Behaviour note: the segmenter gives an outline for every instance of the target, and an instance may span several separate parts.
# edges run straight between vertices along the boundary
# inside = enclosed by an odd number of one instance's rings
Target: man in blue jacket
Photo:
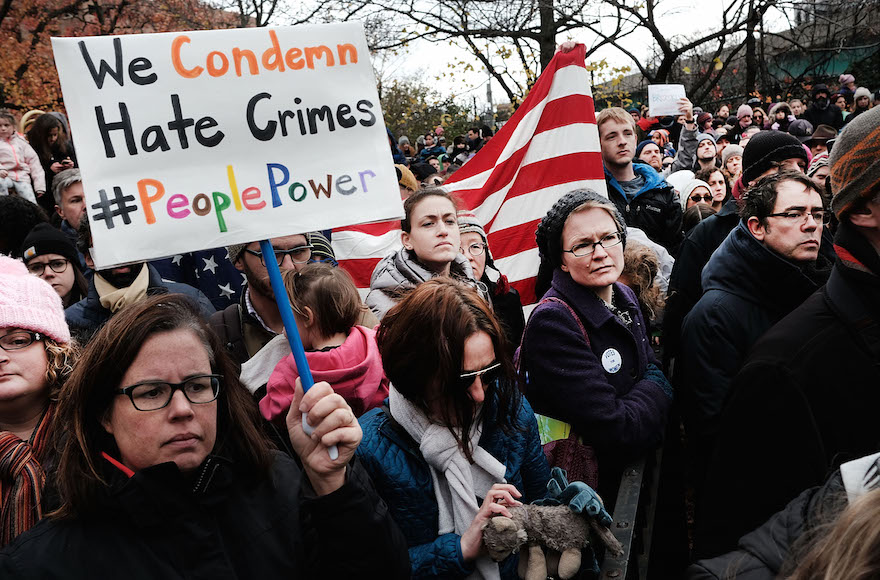
[[[670,253],[675,254],[682,237],[681,225],[682,209],[678,196],[673,187],[664,181],[660,174],[648,165],[641,163],[633,164],[636,147],[636,128],[631,115],[621,108],[613,107],[600,112],[597,119],[602,157],[609,197],[623,216],[628,226],[641,229],[653,241],[665,247]],[[687,129],[695,129],[695,124],[692,117]]]

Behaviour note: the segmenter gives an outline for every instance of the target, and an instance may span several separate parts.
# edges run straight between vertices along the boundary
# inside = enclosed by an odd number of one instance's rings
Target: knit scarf
[[[484,449],[478,446],[483,425],[476,426],[470,440],[473,451],[474,464],[468,462],[448,428],[431,421],[421,411],[398,392],[392,384],[390,388],[389,407],[392,416],[417,443],[420,451],[430,468],[439,515],[438,534],[455,533],[462,536],[468,528],[480,509],[477,498],[484,498],[493,484],[504,482],[506,467]],[[476,562],[476,570],[468,579],[500,579],[498,565],[486,556],[479,556]]]
[[[840,265],[852,272],[859,272],[872,278],[875,283],[880,281],[880,256],[867,239],[858,233],[854,227],[844,219],[840,224],[834,240],[834,250],[838,257]]]
[[[110,283],[98,273],[94,273],[94,279],[95,287],[99,295],[100,302],[103,307],[114,313],[126,306],[137,302],[146,297],[149,284],[149,269],[145,263],[140,272],[130,286],[122,288],[117,288]]]
[[[6,431],[0,431],[0,547],[7,545],[19,535],[34,526],[42,517],[42,493],[46,478],[44,470],[40,463],[47,448],[54,412],[54,404],[50,403],[31,436],[29,441],[25,442],[13,433]]]

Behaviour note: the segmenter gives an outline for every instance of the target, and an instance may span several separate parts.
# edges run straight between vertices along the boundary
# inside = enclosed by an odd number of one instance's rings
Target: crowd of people
[[[517,554],[496,563],[481,542],[487,520],[547,496],[551,466],[594,488],[613,514],[621,477],[629,464],[665,446],[678,478],[663,487],[666,513],[654,529],[687,555],[666,568],[688,578],[866,578],[878,575],[880,452],[873,414],[880,372],[880,97],[841,74],[837,90],[815,83],[808,98],[721,105],[713,115],[682,98],[678,117],[654,118],[644,109],[606,108],[596,118],[608,195],[578,188],[561,196],[537,226],[536,304],[526,318],[520,296],[494,261],[485,225],[441,184],[493,138],[489,127],[474,127],[447,144],[441,127],[415,139],[388,137],[404,208],[399,249],[378,263],[365,296],[336,261],[328,232],[305,232],[271,239],[271,256],[256,242],[97,270],[81,177],[69,128],[60,112],[0,113],[0,549],[1,578],[130,577],[134,578],[259,577],[515,578]],[[267,260],[278,265],[315,384],[304,393],[267,270]]]

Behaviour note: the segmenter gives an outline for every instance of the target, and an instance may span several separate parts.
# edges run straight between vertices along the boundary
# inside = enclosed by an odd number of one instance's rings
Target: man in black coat
[[[722,419],[699,510],[696,548],[698,556],[713,556],[735,548],[737,537],[755,527],[807,487],[821,484],[827,474],[846,460],[875,452],[880,446],[880,421],[876,420],[880,402],[880,200],[880,158],[875,154],[880,146],[880,108],[860,115],[840,135],[831,156],[832,207],[841,223],[834,240],[837,261],[826,286],[774,327],[758,342],[732,385],[730,398]]]
[[[765,178],[750,188],[741,212],[742,220],[716,251],[702,272],[704,294],[685,319],[682,329],[682,348],[678,358],[680,380],[677,386],[682,396],[684,422],[690,443],[697,476],[701,473],[716,434],[717,424],[729,387],[754,343],[774,324],[784,317],[824,284],[830,271],[831,260],[820,256],[820,244],[824,223],[831,215],[825,210],[820,192],[811,180],[799,172],[785,171]]]
[[[830,92],[827,86],[821,83],[814,86],[812,90],[812,102],[804,113],[802,118],[810,122],[813,127],[817,127],[821,124],[829,125],[839,131],[843,125],[843,118],[842,111],[835,105],[830,103],[829,96]]]
[[[742,196],[744,187],[754,183],[763,177],[774,174],[783,169],[787,169],[804,172],[807,164],[806,152],[797,138],[779,131],[762,131],[750,140],[743,151],[743,175],[734,188],[733,194],[718,213],[705,219],[692,229],[682,243],[670,278],[664,322],[664,349],[667,369],[676,381],[674,370],[670,368],[670,361],[677,356],[680,349],[681,328],[684,318],[702,296],[701,274],[713,253],[739,222],[738,201]]]

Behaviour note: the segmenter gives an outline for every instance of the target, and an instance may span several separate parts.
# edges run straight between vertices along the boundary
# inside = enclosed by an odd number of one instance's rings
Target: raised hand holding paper
[[[684,86],[680,84],[670,84],[666,85],[648,85],[649,115],[653,117],[670,116],[676,116],[681,114],[679,100],[686,98],[686,94]]]

